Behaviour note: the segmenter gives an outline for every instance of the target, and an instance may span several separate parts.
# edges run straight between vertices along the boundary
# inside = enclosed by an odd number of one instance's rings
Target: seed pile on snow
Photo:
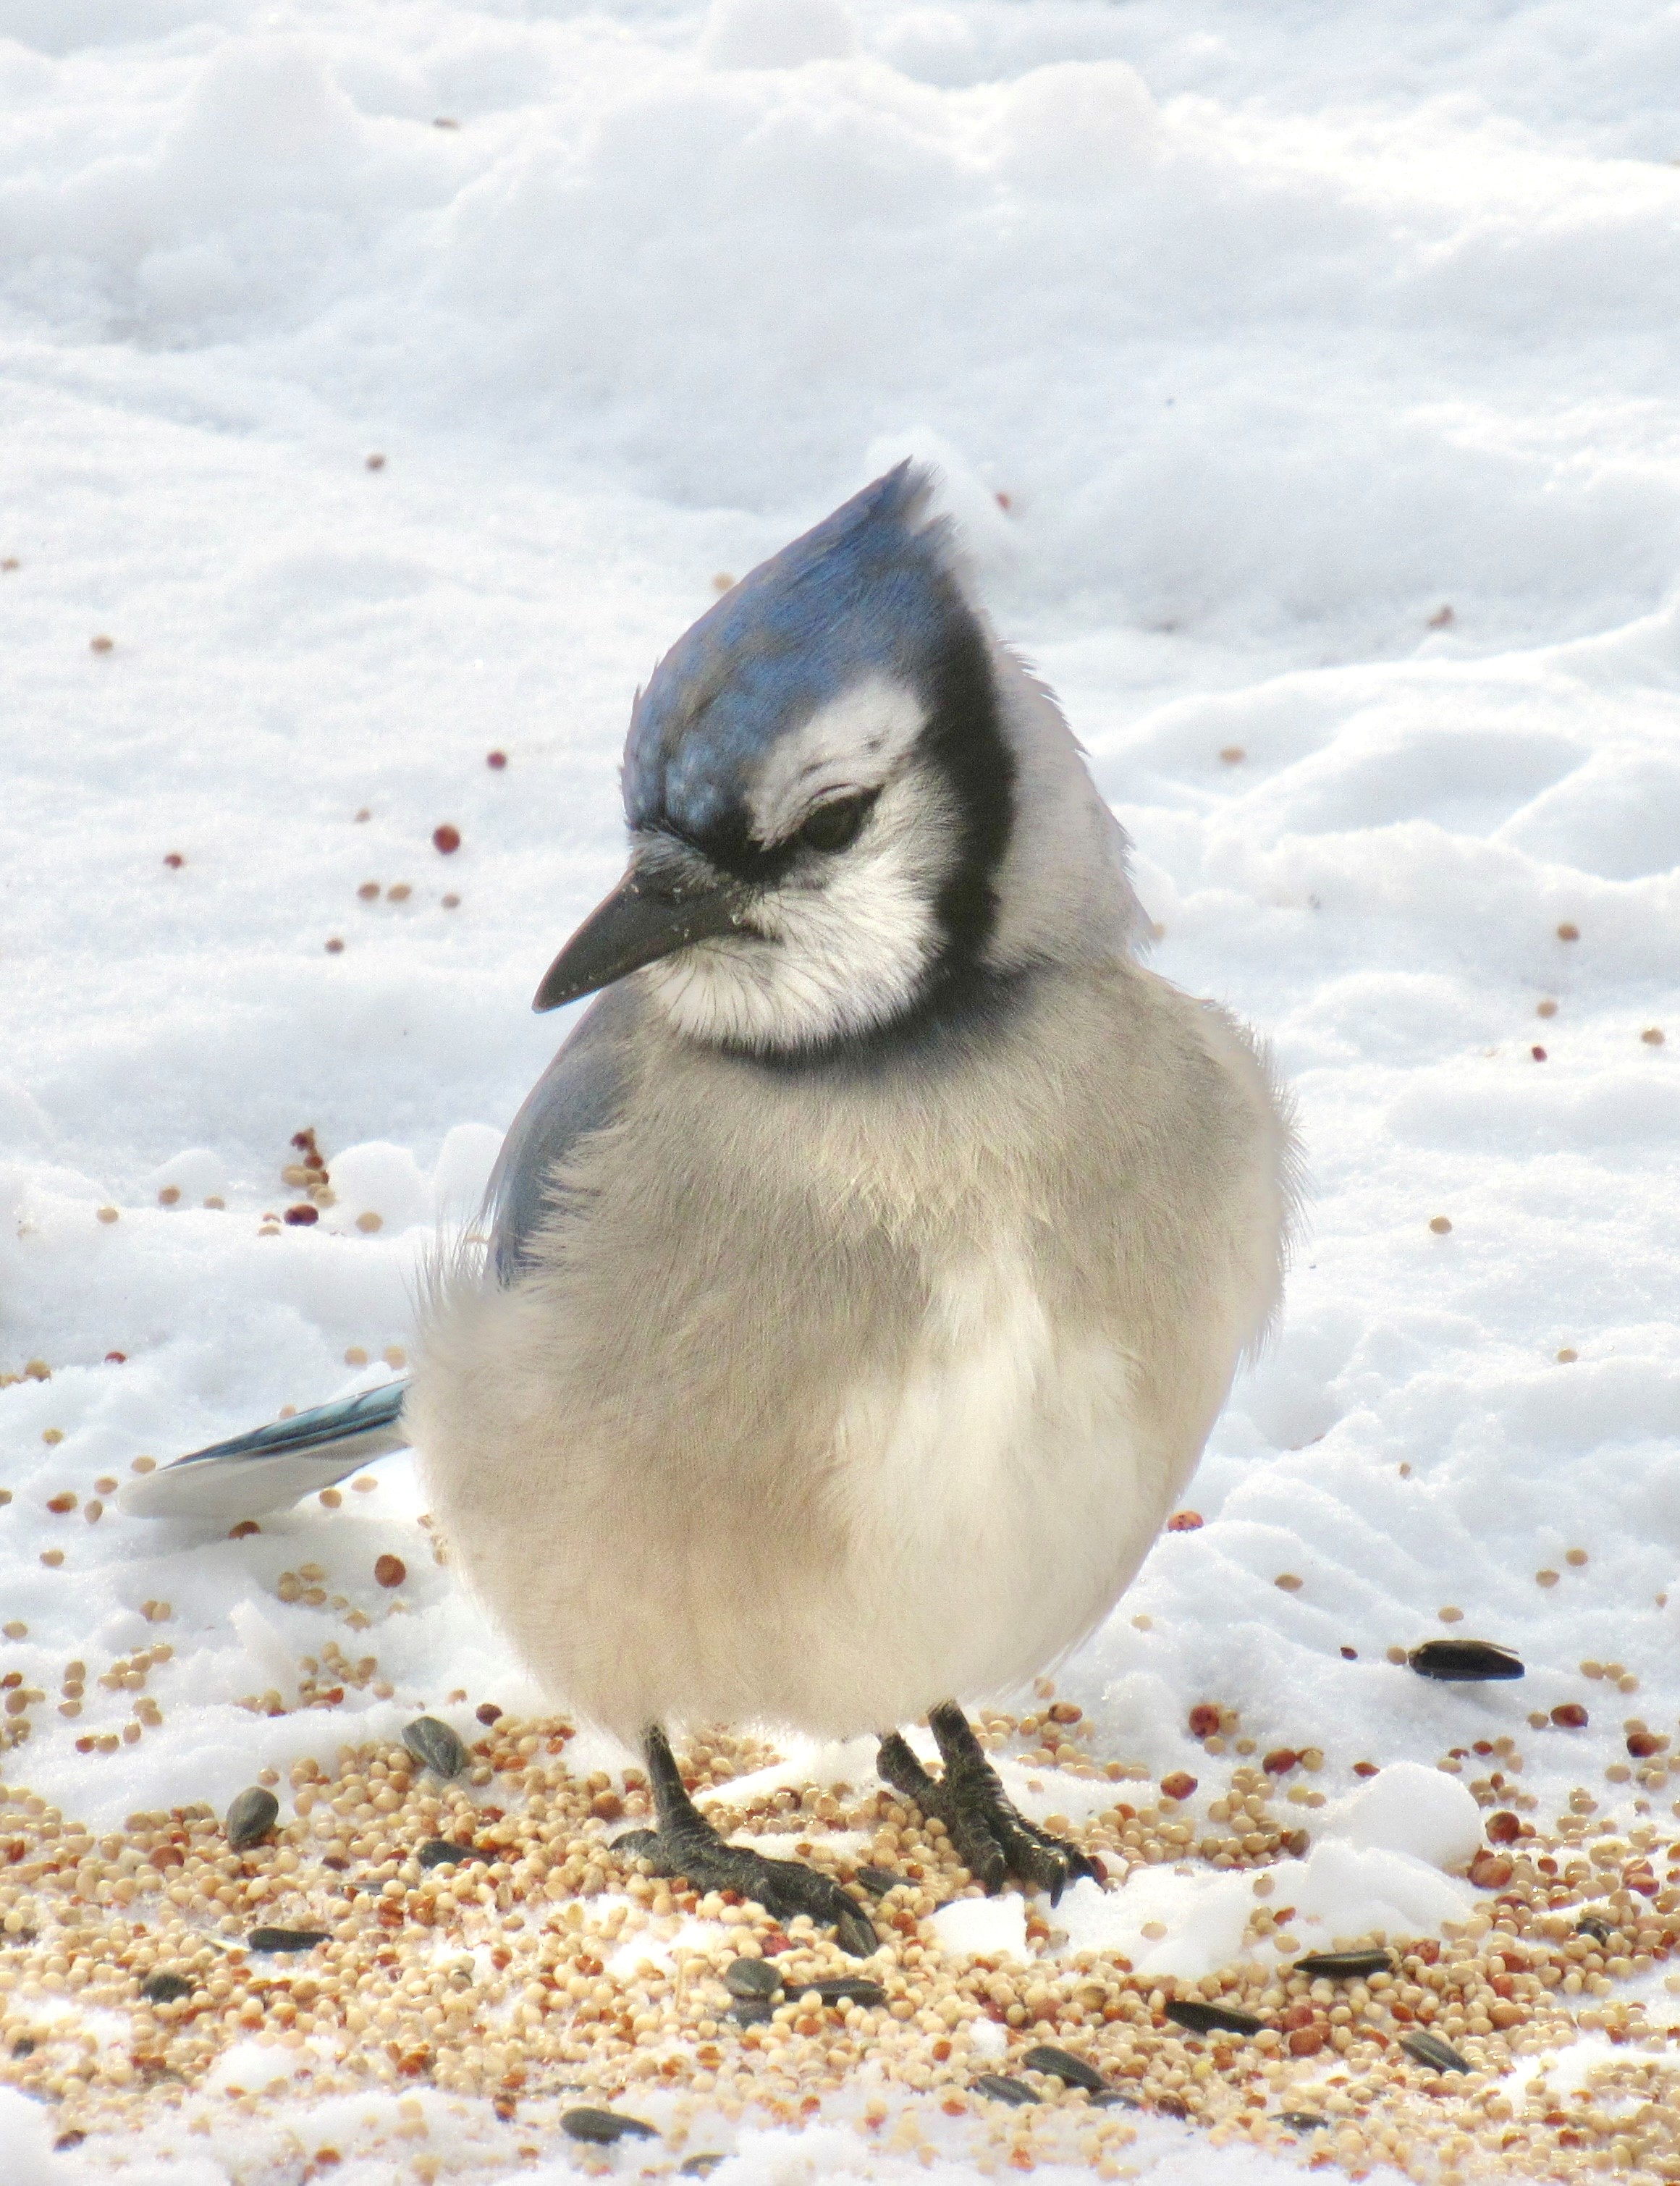
[[[94,1832],[16,1785],[0,1801],[0,2080],[53,2105],[59,2137],[81,2145],[168,2118],[193,2133],[221,2106],[257,2114],[368,2088],[428,2090],[529,2138],[646,2137],[671,2158],[726,2142],[744,2122],[834,2120],[904,2146],[930,2110],[982,2165],[1070,2158],[1116,2178],[1144,2116],[1184,2121],[1213,2145],[1296,2146],[1360,2175],[1378,2161],[1431,2180],[1494,2156],[1526,2175],[1560,2178],[1609,2166],[1631,2182],[1680,2178],[1672,2121],[1680,2073],[1647,1979],[1680,1946],[1680,1874],[1654,1819],[1614,1830],[1582,1787],[1548,1829],[1525,1819],[1514,1741],[1487,1746],[1489,1774],[1468,1785],[1396,1780],[1395,1810],[1484,1814],[1470,1900],[1439,1937],[1369,1930],[1303,1954],[1280,1897],[1304,1884],[1308,1836],[1273,1811],[1279,1778],[1324,1768],[1324,1754],[1280,1752],[1229,1770],[1198,1820],[1135,1763],[1098,1758],[1077,1707],[982,1718],[987,1745],[1086,1798],[1083,1821],[1050,1818],[1106,1865],[1117,1890],[1080,1885],[1061,1908],[982,1897],[938,1823],[875,1785],[791,1783],[763,1745],[719,1731],[690,1745],[681,1765],[720,1828],[831,1871],[871,1914],[882,1944],[860,1964],[801,1917],[783,1928],[731,1892],[702,1894],[613,1844],[622,1821],[650,1813],[642,1773],[572,1770],[568,1721],[523,1718],[486,1701],[470,1749],[441,1719],[417,1718],[398,1743],[358,1744],[291,1764],[289,1813],[266,1785],[248,1787],[220,1818],[202,1802],[130,1816],[122,1829]],[[1242,1881],[1252,1903],[1240,1954],[1199,1976],[1154,1973],[1078,1937],[1151,1871],[1200,1863]],[[1666,1739],[1632,1732],[1644,1791],[1666,1783]],[[1205,1702],[1193,1727],[1221,1755],[1240,1720]]]

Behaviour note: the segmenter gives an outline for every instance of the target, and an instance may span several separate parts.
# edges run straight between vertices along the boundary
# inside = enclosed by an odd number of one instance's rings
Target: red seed
[[[494,1724],[502,1715],[503,1710],[496,1704],[486,1701],[479,1705],[475,1711],[476,1719],[487,1727]]]
[[[1361,1761],[1352,1764],[1352,1773],[1362,1778],[1371,1778],[1380,1772],[1380,1765],[1369,1761]]]
[[[1174,1513],[1168,1519],[1166,1530],[1175,1532],[1187,1532],[1199,1529],[1205,1524],[1201,1515],[1194,1510],[1185,1509]]]
[[[1285,2032],[1291,2032],[1313,2025],[1318,2015],[1312,2003],[1302,2001],[1289,2006],[1282,2015],[1279,2023]]]
[[[1500,1889],[1509,1882],[1514,1873],[1514,1864],[1509,1857],[1489,1849],[1477,1852],[1470,1865],[1470,1879],[1477,1888]]]
[[[1637,1758],[1647,1758],[1665,1750],[1670,1743],[1666,1736],[1647,1732],[1636,1732],[1627,1735],[1627,1750],[1631,1756]]]
[[[1220,1727],[1221,1710],[1217,1704],[1205,1702],[1194,1705],[1189,1712],[1189,1725],[1191,1734],[1200,1740],[1217,1734]]]
[[[297,1226],[311,1226],[319,1220],[319,1211],[313,1205],[305,1202],[294,1205],[286,1210],[283,1219],[288,1225]]]
[[[499,771],[505,769],[507,764],[507,754],[499,749],[490,751],[487,755],[486,763],[491,770]]]
[[[1486,1825],[1486,1834],[1491,1844],[1503,1844],[1515,1841],[1520,1834],[1521,1824],[1519,1817],[1513,1812],[1502,1810],[1491,1815]]]
[[[1275,1775],[1280,1775],[1291,1772],[1299,1763],[1299,1755],[1293,1750],[1285,1748],[1276,1750],[1264,1757],[1262,1765],[1265,1772]]]
[[[239,1539],[260,1533],[260,1527],[256,1521],[247,1519],[237,1522],[230,1530],[228,1539]]]
[[[104,1354],[104,1363],[113,1363],[117,1364],[126,1363],[126,1355],[119,1350],[112,1350]]]
[[[1317,2055],[1324,2047],[1324,2034],[1316,2026],[1300,2027],[1290,2034],[1288,2046],[1291,2054],[1303,2057]]]
[[[620,1818],[624,1812],[624,1802],[619,1795],[609,1790],[596,1794],[591,1803],[591,1813],[595,1818],[609,1821]]]
[[[1197,1788],[1198,1780],[1184,1771],[1172,1773],[1161,1780],[1161,1791],[1164,1796],[1177,1801],[1186,1800],[1193,1795]]]
[[[324,945],[327,952],[332,954],[342,953],[344,946],[344,939],[335,937],[328,939]]]
[[[384,1588],[393,1589],[401,1584],[406,1578],[406,1568],[402,1560],[394,1555],[387,1553],[380,1555],[375,1562],[374,1575],[378,1584]]]
[[[1342,1660],[1354,1661],[1358,1659],[1357,1650],[1343,1644],[1339,1650]]]
[[[1532,1046],[1531,1051],[1533,1059],[1537,1062],[1543,1062],[1548,1059],[1547,1051],[1544,1047],[1537,1045]]]
[[[1589,1721],[1588,1711],[1581,1703],[1562,1703],[1550,1710],[1550,1718],[1554,1724],[1567,1728],[1586,1728]]]
[[[167,868],[178,870],[184,866],[185,860],[182,854],[172,852],[165,855],[163,861]]]
[[[1573,942],[1578,940],[1580,937],[1579,928],[1572,922],[1565,922],[1560,924],[1556,929],[1558,939],[1566,942]]]
[[[434,830],[432,839],[435,848],[440,854],[451,855],[460,848],[462,839],[459,831],[453,825],[444,823]]]

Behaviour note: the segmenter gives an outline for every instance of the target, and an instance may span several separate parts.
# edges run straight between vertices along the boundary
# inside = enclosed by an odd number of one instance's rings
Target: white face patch
[[[764,845],[777,843],[793,832],[815,804],[839,792],[874,790],[884,784],[911,749],[927,721],[921,701],[904,685],[877,676],[856,686],[815,713],[797,731],[777,739],[748,793],[755,838]]]
[[[732,937],[696,944],[650,967],[646,975],[656,999],[680,1031],[700,1040],[775,1051],[798,1050],[883,1023],[908,1006],[939,944],[940,931],[933,905],[954,858],[957,817],[937,776],[913,767],[885,786],[855,844],[829,857],[815,852],[800,860],[780,886],[759,898],[751,921],[765,939]],[[852,775],[847,786],[871,787]]]

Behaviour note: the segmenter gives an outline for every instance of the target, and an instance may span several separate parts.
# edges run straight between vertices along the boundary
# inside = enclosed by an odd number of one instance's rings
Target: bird
[[[630,854],[624,878],[562,947],[535,990],[539,1012],[595,996],[512,1122],[488,1186],[482,1254],[454,1254],[427,1297],[411,1376],[194,1454],[132,1486],[128,1507],[161,1516],[271,1508],[410,1443],[462,1580],[548,1695],[646,1753],[655,1824],[619,1841],[661,1871],[826,1925],[857,1956],[877,1948],[862,1901],[827,1875],[725,1841],[690,1798],[672,1753],[673,1728],[733,1721],[826,1737],[876,1736],[881,1777],[945,1829],[976,1881],[1049,1893],[1100,1874],[1084,1852],[1018,1812],[966,1712],[1058,1664],[1100,1625],[1131,1581],[1195,1467],[1237,1371],[1279,1312],[1297,1184],[1291,1110],[1261,1046],[1231,1015],[1151,972],[1126,838],[1051,692],[995,634],[930,469],[910,460],[886,473],[729,589],[662,658],[632,704],[621,780]],[[903,1735],[917,1721],[931,1729],[938,1774]]]

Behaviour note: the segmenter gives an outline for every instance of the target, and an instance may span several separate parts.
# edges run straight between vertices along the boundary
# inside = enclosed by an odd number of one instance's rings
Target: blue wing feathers
[[[328,1449],[333,1445],[397,1427],[408,1383],[400,1381],[295,1415],[188,1455],[177,1461],[184,1465],[237,1459],[248,1460]]]
[[[629,1075],[629,1047],[641,1007],[633,988],[608,989],[585,1012],[531,1092],[510,1127],[486,1193],[491,1227],[491,1263],[498,1281],[510,1283],[528,1266],[534,1236],[562,1207],[552,1181],[555,1169],[585,1135],[613,1124],[620,1110]]]

